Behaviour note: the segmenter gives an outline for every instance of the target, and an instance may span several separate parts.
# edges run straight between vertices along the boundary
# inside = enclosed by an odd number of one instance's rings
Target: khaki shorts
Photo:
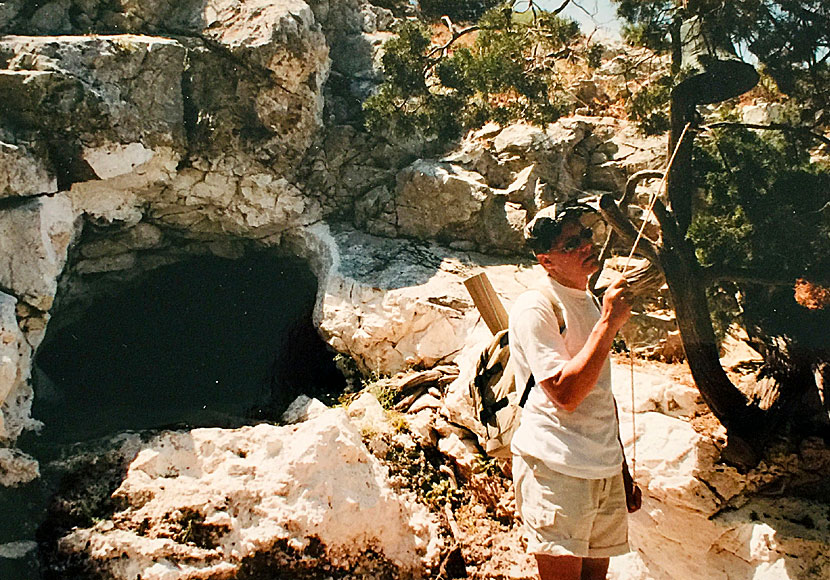
[[[523,519],[529,553],[556,556],[570,556],[596,558],[605,558],[624,554],[629,551],[628,542],[627,513],[624,487],[621,473],[605,479],[583,479],[569,476],[550,470],[542,462],[529,457],[514,456],[512,469],[518,510]]]

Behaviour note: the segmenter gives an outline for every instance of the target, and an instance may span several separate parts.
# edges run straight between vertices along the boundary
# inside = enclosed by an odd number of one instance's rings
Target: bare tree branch
[[[637,239],[638,231],[625,214],[623,214],[614,198],[611,194],[605,194],[600,199],[600,210],[607,223],[612,226],[624,242],[630,245]],[[646,238],[641,238],[638,247],[640,253],[650,261],[654,263],[659,263],[656,246]]]
[[[428,64],[427,69],[431,68],[435,63],[446,54],[446,52],[458,39],[467,34],[481,29],[476,24],[463,29],[457,30],[448,16],[443,16],[442,20],[449,30],[451,34],[451,37],[449,41],[443,45],[435,46],[426,56],[427,60],[431,59],[436,53],[440,53],[440,56],[432,62]]]
[[[664,177],[664,172],[657,170],[642,170],[633,174],[627,181],[624,194],[620,202],[621,209],[624,211],[631,202],[633,198],[636,188],[640,182],[649,179],[660,179]]]
[[[550,14],[557,15],[559,14],[570,4],[571,0],[564,0],[562,4],[557,8],[548,12],[552,13]],[[580,8],[582,7],[577,4],[576,5]]]
[[[830,145],[830,139],[807,128],[794,126],[785,124],[769,124],[765,125],[736,122],[717,122],[702,126],[702,128],[710,129],[719,128],[735,128],[739,127],[751,129],[766,130],[777,130],[794,133],[815,139],[825,144]]]

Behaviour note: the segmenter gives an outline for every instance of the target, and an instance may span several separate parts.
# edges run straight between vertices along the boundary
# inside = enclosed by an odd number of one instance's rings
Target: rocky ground
[[[237,429],[205,429],[160,433],[150,437],[126,436],[112,442],[109,450],[72,462],[40,535],[40,550],[52,577],[162,580],[208,578],[303,578],[382,579],[426,577],[521,580],[535,578],[535,563],[525,554],[511,484],[500,464],[481,455],[472,432],[449,419],[453,389],[464,381],[452,366],[406,373],[368,383],[333,408],[303,396],[290,407],[279,425],[265,424]],[[632,554],[612,560],[610,577],[616,580],[659,580],[715,570],[718,578],[754,570],[757,578],[822,578],[830,565],[823,551],[830,536],[830,520],[818,488],[830,462],[830,454],[821,440],[802,440],[797,446],[782,440],[757,467],[743,474],[720,462],[715,450],[723,444],[722,429],[697,398],[685,365],[635,361],[636,450],[625,432],[632,429],[628,359],[622,356],[615,361],[616,394],[622,411],[622,435],[645,496],[644,509],[631,519]],[[672,562],[684,575],[665,570],[659,559]]]

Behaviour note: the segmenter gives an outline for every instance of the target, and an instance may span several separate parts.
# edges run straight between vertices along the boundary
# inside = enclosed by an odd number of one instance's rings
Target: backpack
[[[510,444],[514,431],[518,426],[522,408],[526,402],[535,381],[532,373],[520,395],[517,391],[513,367],[510,363],[510,351],[508,330],[504,329],[497,333],[482,354],[476,366],[474,376],[469,385],[470,392],[477,418],[483,429],[483,447],[487,455],[494,458],[511,457]],[[549,287],[545,285],[537,289],[550,301],[559,325],[560,334],[565,332],[566,328],[561,305]]]

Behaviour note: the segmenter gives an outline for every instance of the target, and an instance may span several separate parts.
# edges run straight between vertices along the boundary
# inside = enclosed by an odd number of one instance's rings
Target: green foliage
[[[642,46],[658,52],[663,52],[669,50],[670,46],[670,42],[664,29],[659,28],[655,23],[645,22],[637,22],[639,23],[624,24],[622,28],[622,35],[624,40],[628,43],[635,46]]]
[[[475,21],[488,10],[499,4],[499,0],[455,0],[448,2],[445,0],[420,0],[419,4],[422,15],[428,20],[436,20],[445,15],[450,17],[453,21],[468,22]]]
[[[400,26],[397,37],[386,44],[382,62],[385,80],[377,92],[363,104],[368,130],[403,135],[418,134],[447,141],[456,137],[466,130],[479,127],[490,120],[502,123],[524,120],[541,124],[554,121],[573,104],[563,92],[557,93],[558,80],[555,68],[556,61],[573,56],[573,46],[579,38],[579,28],[575,22],[544,13],[527,22],[516,21],[509,10],[503,7],[487,11],[478,22],[478,34],[471,46],[432,47],[429,29],[421,23],[409,20]]]
[[[439,470],[444,460],[437,450],[416,445],[407,446],[394,439],[388,439],[388,452],[383,460],[389,471],[393,485],[412,491],[419,500],[434,510],[441,508],[447,503],[457,506],[461,500],[462,494],[453,484],[447,476]]]
[[[589,46],[586,53],[586,60],[589,68],[594,69],[601,67],[602,57],[605,47],[600,43],[594,43]]]
[[[491,458],[483,454],[476,457],[476,462],[473,467],[473,472],[479,474],[485,474],[489,476],[502,476],[503,474],[497,459]]]
[[[671,0],[614,0],[618,14],[624,21],[623,31],[625,39],[633,44],[645,46],[662,53],[672,51],[675,59],[680,56],[676,50],[685,40],[682,36],[679,24],[693,17],[700,18],[702,28],[708,37],[723,48],[738,48],[745,54],[751,53],[757,60],[762,71],[774,79],[780,92],[799,101],[802,107],[802,123],[827,125],[830,106],[830,60],[827,56],[830,45],[830,4],[825,0],[759,0],[735,2],[723,2],[719,0],[698,0],[694,2],[682,3]],[[681,69],[681,62],[673,62],[673,70]]]
[[[617,6],[617,14],[623,21],[622,34],[624,39],[631,44],[637,46],[643,46],[658,52],[663,52],[670,49],[669,28],[675,16],[677,9],[677,3],[673,0],[613,0]]]
[[[702,140],[695,152],[695,167],[702,179],[704,195],[698,202],[697,214],[688,232],[702,264],[726,271],[746,270],[759,280],[795,281],[799,277],[825,281],[830,268],[830,185],[830,171],[827,167],[811,162],[805,146],[776,132],[763,134],[747,130],[716,131],[710,139]],[[777,337],[783,337],[792,348],[827,353],[826,329],[830,323],[830,314],[826,310],[810,311],[795,303],[792,284],[772,286],[744,281],[739,283],[722,284],[710,292],[716,326],[722,331],[735,311],[740,311],[748,331],[768,351],[778,344]]]
[[[670,129],[669,107],[673,78],[667,74],[651,85],[647,85],[630,97],[626,105],[628,115],[637,124],[639,129],[646,135],[656,135],[664,133]]]
[[[397,400],[398,392],[387,380],[378,380],[368,385],[368,390],[378,401],[383,408],[387,410],[391,409],[395,404]]]

